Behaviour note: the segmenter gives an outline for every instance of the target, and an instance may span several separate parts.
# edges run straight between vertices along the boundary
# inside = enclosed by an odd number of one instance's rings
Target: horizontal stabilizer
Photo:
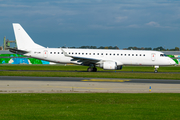
[[[29,51],[21,50],[16,49],[12,48],[8,48],[10,52],[18,54],[24,54],[29,53]]]

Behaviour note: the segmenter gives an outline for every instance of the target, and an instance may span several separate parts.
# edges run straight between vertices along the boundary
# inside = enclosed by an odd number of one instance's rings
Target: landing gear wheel
[[[90,66],[87,70],[87,72],[97,72],[97,68],[96,67],[92,67]]]
[[[155,70],[154,73],[158,73],[158,70]]]
[[[97,72],[97,68],[94,67],[93,70],[93,72]]]
[[[159,66],[154,66],[155,70],[154,68],[154,73],[158,73],[158,70]]]
[[[88,72],[92,72],[94,70],[92,68],[88,68],[87,70]]]

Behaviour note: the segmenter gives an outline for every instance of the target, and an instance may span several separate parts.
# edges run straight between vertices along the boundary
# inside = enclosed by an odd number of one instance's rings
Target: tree
[[[119,49],[116,45],[115,48],[115,49]]]
[[[165,51],[165,49],[161,46],[156,48],[152,49],[154,50],[159,51]]]
[[[133,49],[132,50],[135,48],[131,47],[126,48],[129,50]]]
[[[90,46],[91,49],[97,49],[97,47],[95,46]]]
[[[141,47],[141,50],[145,50],[145,48],[143,47]]]
[[[115,49],[111,46],[109,46],[108,49]]]
[[[175,51],[179,51],[179,47],[175,47]]]
[[[101,46],[97,49],[105,49],[103,48],[105,47]]]
[[[150,46],[149,48],[145,48],[145,50],[152,50],[152,48]]]

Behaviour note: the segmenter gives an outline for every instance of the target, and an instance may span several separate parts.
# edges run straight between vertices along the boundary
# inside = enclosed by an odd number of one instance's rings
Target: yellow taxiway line
[[[101,82],[124,82],[129,81],[131,80],[127,80],[113,79],[88,79],[90,80],[86,79],[84,80],[80,80],[83,81],[88,81]]]

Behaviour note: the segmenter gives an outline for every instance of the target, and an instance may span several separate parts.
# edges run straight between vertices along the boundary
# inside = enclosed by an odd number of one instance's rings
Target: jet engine
[[[122,65],[118,66],[116,62],[102,62],[104,63],[100,64],[100,67],[104,69],[105,70],[118,70],[122,69]]]

